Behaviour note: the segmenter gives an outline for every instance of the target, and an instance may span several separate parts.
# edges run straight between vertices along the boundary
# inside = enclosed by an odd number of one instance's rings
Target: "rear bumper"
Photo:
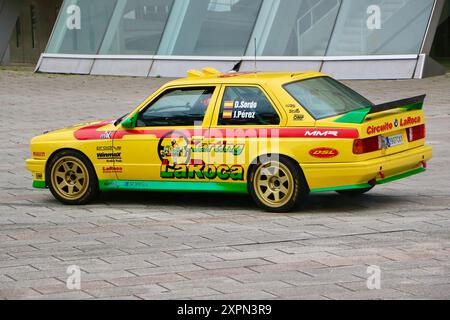
[[[412,175],[425,171],[425,163],[432,158],[432,148],[428,146],[424,146],[396,154],[366,161],[353,163],[308,164],[302,165],[307,181],[312,192],[323,192],[336,190],[340,190],[364,188],[370,187],[376,184],[381,184],[405,178]]]
[[[31,172],[33,176],[33,187],[38,188],[44,188],[46,187],[45,176],[45,172],[46,160],[27,159],[29,160],[26,160],[26,166],[27,170]]]

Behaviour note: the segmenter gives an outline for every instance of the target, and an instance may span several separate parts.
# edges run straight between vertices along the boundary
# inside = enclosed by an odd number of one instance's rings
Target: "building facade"
[[[94,0],[0,0],[2,7],[21,5],[13,26],[9,23],[9,48],[0,52],[4,60],[15,62],[37,62],[36,70],[42,72],[105,75],[152,76],[183,76],[188,69],[210,66],[225,72],[237,66],[240,71],[303,70],[321,71],[342,79],[397,79],[420,78],[445,72],[437,60],[445,63],[450,56],[449,24],[450,0]],[[8,14],[2,8],[1,18]],[[50,36],[49,25],[54,26]]]

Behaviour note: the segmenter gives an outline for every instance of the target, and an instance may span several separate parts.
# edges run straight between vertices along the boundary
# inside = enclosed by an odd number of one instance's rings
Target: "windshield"
[[[371,102],[348,87],[341,83],[329,77],[319,77],[288,84],[284,86],[285,90],[292,96],[316,119],[321,119],[335,116],[357,110],[373,106]]]

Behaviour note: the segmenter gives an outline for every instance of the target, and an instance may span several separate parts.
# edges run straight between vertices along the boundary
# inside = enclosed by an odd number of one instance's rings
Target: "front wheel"
[[[277,160],[267,160],[259,162],[252,170],[249,179],[249,190],[254,200],[258,206],[267,211],[274,212],[289,212],[303,202],[306,198],[309,192],[308,186],[301,170],[298,165],[289,159],[281,157]]]
[[[65,150],[60,152],[51,159],[47,167],[47,175],[46,179],[51,192],[56,199],[65,204],[72,205],[80,205],[87,204],[95,198],[99,192],[98,181],[94,168],[88,158],[82,154],[78,152],[70,150]]]

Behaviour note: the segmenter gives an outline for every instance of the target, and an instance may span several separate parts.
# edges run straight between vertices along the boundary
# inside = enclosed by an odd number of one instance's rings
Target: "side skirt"
[[[188,192],[207,192],[230,193],[248,193],[247,187],[247,183],[233,183],[211,182],[164,181],[139,181],[117,180],[104,180],[99,182],[100,190],[105,191],[119,190],[140,191],[165,191]]]

